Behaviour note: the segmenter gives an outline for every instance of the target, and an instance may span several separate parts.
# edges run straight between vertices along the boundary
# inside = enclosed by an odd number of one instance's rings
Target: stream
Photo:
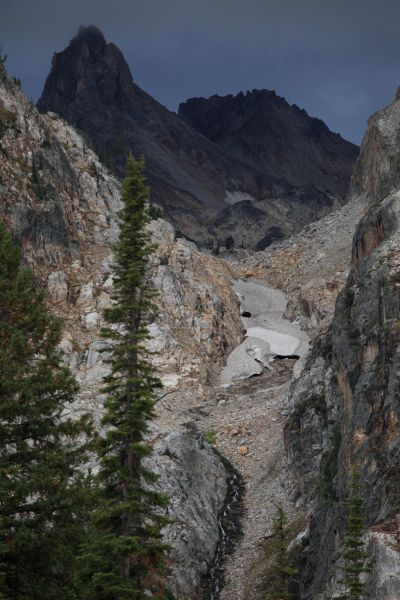
[[[217,452],[228,473],[228,477],[227,481],[228,487],[227,494],[224,506],[218,519],[219,533],[219,539],[212,564],[200,587],[199,600],[218,600],[224,583],[224,561],[226,557],[233,549],[241,534],[241,520],[243,513],[243,506],[244,484],[242,477],[233,467],[221,454]]]

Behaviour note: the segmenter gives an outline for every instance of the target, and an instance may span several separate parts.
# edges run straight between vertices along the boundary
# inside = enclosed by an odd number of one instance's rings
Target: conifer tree
[[[267,596],[269,600],[289,600],[294,597],[290,590],[291,585],[295,580],[298,571],[292,564],[287,550],[288,542],[287,516],[281,505],[278,505],[276,514],[273,525],[274,542],[271,546],[275,556],[275,564],[269,578],[269,590]]]
[[[148,265],[154,250],[147,227],[150,220],[148,203],[149,193],[143,174],[143,162],[129,156],[127,166],[127,176],[123,182],[122,209],[120,216],[120,234],[114,250],[112,307],[105,310],[104,316],[108,325],[102,332],[109,345],[107,352],[110,374],[104,378],[106,398],[103,422],[106,432],[99,447],[101,493],[98,507],[94,514],[94,525],[91,539],[85,546],[82,559],[85,598],[99,600],[138,600],[146,598],[151,594],[158,598],[168,598],[162,576],[167,548],[161,540],[161,528],[167,521],[161,514],[168,503],[165,497],[150,488],[156,477],[144,464],[142,460],[152,452],[145,439],[149,423],[154,416],[154,393],[161,385],[149,363],[145,343],[149,336],[146,327],[146,320],[153,308],[154,290],[148,285]]]
[[[75,398],[76,383],[67,367],[63,365],[58,346],[60,338],[60,325],[49,313],[46,307],[43,293],[37,286],[32,271],[21,266],[20,253],[5,225],[0,222],[0,598],[10,600],[72,599],[76,597],[73,582],[74,563],[85,522],[86,483],[81,468],[86,456],[89,425],[86,417],[73,421],[64,416],[64,409]]]
[[[359,470],[356,468],[353,473],[352,478],[351,494],[349,500],[349,509],[347,519],[346,535],[344,541],[344,558],[345,562],[344,571],[344,582],[345,590],[340,600],[363,600],[365,597],[365,584],[361,582],[360,578],[361,574],[370,572],[370,568],[366,563],[369,554],[365,551],[365,543],[364,538],[365,528],[363,516],[363,501],[361,495],[361,485],[360,481],[361,477]]]

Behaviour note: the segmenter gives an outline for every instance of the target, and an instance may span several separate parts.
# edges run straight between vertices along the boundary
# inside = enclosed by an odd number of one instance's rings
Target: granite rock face
[[[237,246],[262,249],[274,241],[301,229],[303,225],[328,213],[342,202],[357,149],[329,131],[320,121],[310,119],[304,112],[284,104],[295,123],[294,127],[283,128],[287,114],[272,115],[270,130],[264,129],[273,153],[280,144],[280,151],[275,163],[284,162],[284,169],[261,167],[257,162],[241,156],[239,141],[235,152],[200,133],[183,119],[169,111],[138,87],[120,50],[113,43],[107,43],[100,31],[94,27],[81,28],[65,50],[54,55],[53,64],[37,107],[42,112],[51,111],[57,113],[86,134],[100,155],[118,174],[122,175],[128,150],[145,157],[153,201],[161,207],[166,217],[187,237],[205,246],[213,248]],[[243,112],[248,111],[249,127],[246,136],[255,147],[255,157],[263,132],[251,123],[251,106],[243,105]],[[304,141],[311,131],[316,141],[304,146]],[[256,129],[258,137],[251,141]],[[288,151],[293,145],[295,154]],[[286,134],[281,140],[281,129]]]
[[[371,117],[350,187],[350,198],[359,197],[367,204],[367,209],[356,230],[353,240],[351,268],[347,283],[337,299],[332,327],[317,339],[304,374],[294,385],[291,392],[292,412],[286,431],[287,445],[305,502],[314,497],[309,540],[305,553],[305,566],[302,576],[300,598],[317,600],[336,597],[340,592],[340,568],[346,520],[346,502],[349,492],[352,471],[357,466],[361,474],[368,552],[372,561],[372,573],[366,576],[368,597],[384,600],[399,598],[400,577],[399,526],[400,500],[400,406],[399,402],[400,312],[400,198],[398,170],[400,123],[400,103],[397,99],[392,105]]]
[[[221,461],[208,444],[184,432],[177,431],[169,434],[154,446],[153,470],[159,474],[158,488],[169,496],[171,503],[168,509],[168,516],[172,521],[165,531],[165,539],[172,549],[170,557],[172,562],[171,589],[177,598],[191,598],[197,587],[200,575],[206,575],[219,538],[218,516],[224,503],[227,490],[227,474]]]

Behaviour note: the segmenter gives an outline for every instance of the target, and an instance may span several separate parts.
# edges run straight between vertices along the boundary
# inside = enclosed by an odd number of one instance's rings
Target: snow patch
[[[249,193],[238,190],[234,191],[229,191],[225,190],[226,194],[224,201],[228,204],[233,206],[234,205],[240,202],[244,201],[248,201],[255,202],[255,198],[250,194]]]
[[[288,356],[295,354],[300,344],[300,339],[282,332],[271,329],[260,327],[250,327],[245,335],[266,341],[270,346],[271,352],[277,355]]]
[[[165,375],[160,377],[163,387],[176,387],[178,384],[181,378],[181,376],[177,374],[167,374]]]
[[[239,379],[245,379],[262,373],[264,367],[271,369],[271,364],[275,356],[299,356],[301,360],[296,363],[293,374],[297,376],[296,369],[301,366],[305,359],[308,349],[308,335],[300,329],[299,325],[292,323],[283,317],[287,302],[284,294],[280,291],[269,287],[262,282],[245,280],[239,280],[234,283],[234,290],[239,297],[241,314],[246,313],[251,314],[242,319],[246,332],[246,337],[242,343],[234,349],[227,359],[227,363],[220,376],[220,383],[225,386]]]

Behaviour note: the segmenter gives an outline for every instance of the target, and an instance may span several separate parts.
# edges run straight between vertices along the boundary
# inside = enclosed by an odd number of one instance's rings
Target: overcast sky
[[[176,110],[179,103],[189,97],[232,93],[257,88],[273,89],[280,95],[324,120],[331,129],[356,142],[360,142],[365,130],[368,116],[391,101],[400,82],[400,0],[251,0],[0,0],[0,43],[8,56],[7,65],[9,72],[21,78],[25,93],[36,100],[40,93],[49,70],[53,52],[63,50],[80,25],[96,25],[102,30],[107,40],[116,43],[124,53],[136,83],[172,110]]]

